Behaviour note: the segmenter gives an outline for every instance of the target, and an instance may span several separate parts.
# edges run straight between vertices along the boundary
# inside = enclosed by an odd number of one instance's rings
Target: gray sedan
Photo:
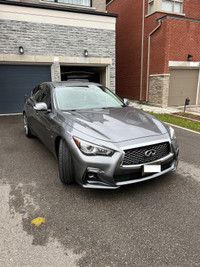
[[[27,137],[37,136],[48,148],[58,160],[59,170],[59,176],[62,182],[66,184],[70,184],[76,182],[86,188],[101,188],[114,189],[124,185],[140,182],[157,177],[167,172],[176,170],[178,163],[178,157],[179,149],[174,130],[170,127],[165,125],[153,116],[142,111],[129,107],[127,100],[123,101],[108,89],[102,85],[88,82],[68,81],[70,82],[55,82],[43,83],[36,87],[32,92],[31,97],[26,100],[23,111],[25,133]]]

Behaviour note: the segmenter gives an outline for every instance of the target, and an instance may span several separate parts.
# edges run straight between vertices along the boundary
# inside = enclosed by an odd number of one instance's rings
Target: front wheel
[[[34,136],[33,135],[29,127],[27,117],[25,113],[23,115],[24,131],[26,136],[30,138]]]
[[[58,157],[59,169],[59,176],[61,181],[66,184],[71,184],[75,182],[74,173],[74,168],[71,154],[67,146],[65,141],[62,139],[61,138],[59,145],[59,153]]]

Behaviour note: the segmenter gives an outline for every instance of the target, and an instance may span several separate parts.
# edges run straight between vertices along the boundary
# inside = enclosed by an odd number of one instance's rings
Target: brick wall
[[[168,36],[168,43],[170,47],[168,55],[168,60],[183,61],[187,61],[187,58],[188,54],[194,55],[193,56],[193,60],[196,61],[200,61],[200,21],[193,21],[178,19],[180,20],[167,18],[167,29],[169,33]],[[165,23],[165,21],[162,22]]]
[[[135,1],[123,0],[114,0],[108,7],[108,12],[119,14],[117,19],[116,32],[116,49],[117,53],[116,62],[116,90],[118,94],[122,97],[127,97],[133,99],[138,99],[139,95],[140,77],[141,46],[141,29],[142,21],[141,17],[142,11],[142,1],[137,1],[137,8],[135,8]]]
[[[160,29],[152,36],[151,41],[151,67],[150,65],[151,73],[149,74],[169,73],[168,61],[187,61],[188,54],[193,55],[193,61],[200,61],[200,22],[194,21],[185,20],[180,18],[179,19],[173,18],[167,18],[163,20],[163,21]]]
[[[178,16],[175,18],[168,17],[162,20],[162,25],[151,37],[150,63],[149,68],[149,75],[161,74],[161,81],[163,78],[162,74],[169,74],[168,61],[187,61],[187,55],[189,54],[193,55],[193,61],[200,61],[200,22],[196,21],[180,19],[185,17],[189,18],[200,19],[200,0],[184,0],[183,12],[187,16]],[[108,11],[110,12],[119,14],[117,21],[117,44],[116,69],[117,71],[116,86],[118,94],[123,97],[127,97],[135,100],[139,100],[140,92],[141,51],[142,25],[142,1],[132,0],[115,0],[108,5]],[[143,77],[142,101],[146,99],[147,73],[148,41],[149,33],[153,31],[158,25],[157,19],[161,18],[166,15],[171,15],[161,12],[159,12],[148,15],[148,0],[145,1],[145,20],[144,43]],[[152,85],[153,87],[154,82],[150,82],[150,90]],[[167,89],[161,86],[163,90]],[[159,101],[164,103],[162,99]]]
[[[200,19],[200,1],[198,0],[184,0],[183,3],[183,12],[186,16],[187,17],[189,18]]]

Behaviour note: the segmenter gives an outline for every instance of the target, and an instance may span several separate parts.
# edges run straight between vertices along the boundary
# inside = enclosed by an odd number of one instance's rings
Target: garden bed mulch
[[[170,114],[172,115],[183,118],[190,119],[190,120],[200,122],[200,115],[198,115],[190,113],[179,112],[178,113],[174,113]]]

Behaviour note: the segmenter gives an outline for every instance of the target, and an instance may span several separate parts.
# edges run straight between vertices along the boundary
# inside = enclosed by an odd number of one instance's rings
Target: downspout
[[[143,79],[143,66],[144,50],[144,27],[145,11],[145,0],[143,0],[143,7],[142,22],[142,34],[141,49],[141,67],[140,82],[140,103],[142,100],[142,95]]]
[[[159,24],[150,34],[149,32],[148,41],[148,52],[147,67],[147,78],[146,93],[146,102],[148,102],[149,86],[149,77],[150,61],[150,49],[151,35],[155,32],[160,28],[162,24],[162,20],[158,20]]]

